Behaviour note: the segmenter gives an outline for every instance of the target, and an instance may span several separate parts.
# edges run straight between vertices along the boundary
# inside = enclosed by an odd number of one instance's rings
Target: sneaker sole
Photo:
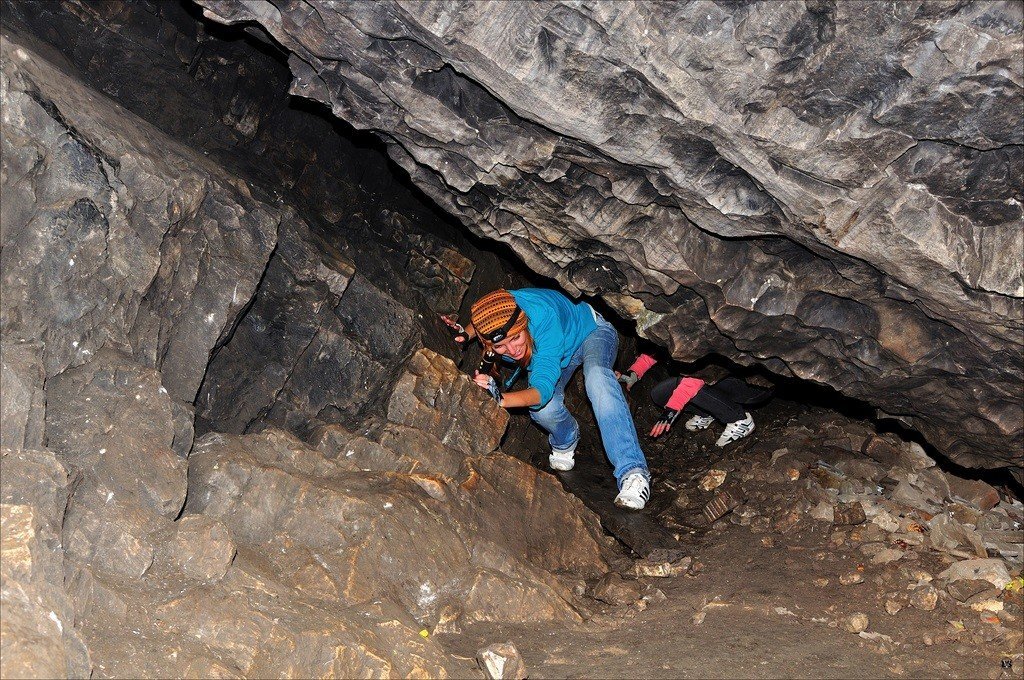
[[[641,510],[645,507],[645,503],[638,506],[627,504],[627,502],[616,499],[613,503],[618,507],[634,510]]]
[[[554,470],[559,471],[571,471],[574,467],[574,463],[566,466],[565,464],[553,464],[549,463],[549,467]]]

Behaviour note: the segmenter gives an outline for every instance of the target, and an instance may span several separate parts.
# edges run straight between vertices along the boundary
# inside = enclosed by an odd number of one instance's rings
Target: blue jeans
[[[568,365],[562,372],[551,400],[540,409],[531,411],[531,418],[549,433],[549,443],[554,451],[569,451],[574,449],[580,437],[579,425],[564,405],[564,390],[575,371],[582,363],[586,392],[594,411],[606,454],[614,467],[614,474],[620,488],[624,478],[631,473],[638,472],[651,479],[647,463],[640,446],[635,426],[622,389],[615,376],[612,368],[617,353],[618,337],[614,328],[599,315],[595,315],[598,327],[591,332],[572,356]]]

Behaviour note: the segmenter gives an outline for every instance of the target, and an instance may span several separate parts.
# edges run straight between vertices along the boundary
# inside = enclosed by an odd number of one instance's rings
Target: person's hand
[[[672,409],[665,409],[665,410],[662,416],[654,425],[650,433],[651,437],[656,438],[666,434],[671,428],[673,423],[678,417],[680,412]]]
[[[501,394],[497,382],[493,376],[476,372],[473,379],[476,384],[486,390],[487,390],[491,397],[500,405],[502,401]]]
[[[465,328],[460,324],[450,315],[441,315],[442,321],[454,332],[454,340],[458,345],[464,349],[467,345],[470,338]]]
[[[615,375],[618,381],[624,385],[624,389],[629,392],[631,388],[639,379],[634,371],[630,370],[624,374],[617,371],[615,371]]]

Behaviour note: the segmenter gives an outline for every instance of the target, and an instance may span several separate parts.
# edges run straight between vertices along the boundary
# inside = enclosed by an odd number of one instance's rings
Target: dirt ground
[[[834,413],[777,400],[755,414],[760,430],[725,455],[733,463],[722,465],[723,451],[712,446],[718,432],[687,433],[680,427],[659,443],[642,436],[655,479],[653,497],[647,512],[678,532],[695,564],[690,573],[679,577],[639,579],[649,600],[615,607],[594,600],[589,619],[580,628],[476,625],[437,639],[455,655],[465,658],[469,675],[476,651],[493,642],[512,641],[522,654],[530,678],[1024,678],[1019,637],[1004,632],[1022,626],[1017,605],[1008,606],[995,625],[979,623],[979,613],[943,595],[935,609],[926,612],[907,605],[895,614],[886,613],[885,601],[922,571],[935,575],[956,559],[935,551],[907,551],[908,559],[884,566],[871,563],[860,550],[863,545],[827,522],[801,521],[793,531],[756,533],[725,518],[708,528],[689,531],[677,521],[693,519],[693,513],[672,514],[672,505],[680,492],[702,498],[694,482],[713,464],[739,471],[790,438],[793,425],[817,422],[825,430],[848,422]],[[845,629],[848,618],[858,612],[868,617],[866,631],[859,635]],[[648,428],[656,413],[643,407],[637,417],[638,429]],[[864,581],[841,586],[839,577],[858,572]]]
[[[950,644],[926,646],[920,637],[935,626],[930,612],[906,611],[897,618],[890,617],[866,596],[867,583],[844,587],[834,581],[837,568],[856,567],[846,557],[815,549],[814,545],[789,545],[767,550],[751,544],[749,532],[740,527],[730,527],[712,544],[697,552],[705,568],[695,577],[644,579],[664,592],[668,599],[639,612],[635,607],[607,607],[577,631],[539,627],[479,626],[465,629],[461,636],[441,640],[458,656],[472,657],[476,650],[494,641],[512,641],[522,654],[531,678],[947,678],[1021,677],[1003,672],[1000,651]],[[853,612],[866,612],[871,622],[869,629],[906,641],[898,647],[870,642],[835,625],[836,621]],[[813,584],[815,577],[832,580],[824,589]],[[702,611],[706,614],[701,625],[694,624],[694,616]]]

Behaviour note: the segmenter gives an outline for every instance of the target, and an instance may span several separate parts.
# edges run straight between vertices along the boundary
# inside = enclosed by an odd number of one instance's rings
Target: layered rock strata
[[[0,95],[4,100],[3,139],[2,420],[2,676],[7,677],[333,676],[342,677],[448,677],[467,673],[429,637],[473,621],[578,623],[585,609],[569,587],[607,572],[607,547],[596,518],[547,475],[496,450],[509,418],[449,360],[419,346],[444,340],[432,310],[458,306],[473,274],[472,264],[441,241],[412,229],[415,248],[398,256],[398,245],[323,240],[292,208],[166,135],[55,67],[21,36],[5,32],[0,47]],[[210,424],[252,434],[208,433],[194,441],[196,407]],[[363,320],[375,315],[404,322],[402,335]],[[270,425],[309,430],[313,445]],[[336,384],[329,365],[352,379]],[[225,407],[240,402],[255,407],[245,412]],[[401,269],[410,281],[388,281]],[[409,218],[389,212],[393,226]]]
[[[196,0],[213,21],[258,27],[289,54],[293,94],[328,104],[336,116],[387,141],[390,154],[431,197],[479,234],[509,243],[532,269],[558,279],[568,290],[603,296],[682,361],[712,353],[830,386],[922,431],[932,444],[964,465],[997,466],[1015,462],[1024,429],[1021,395],[1022,285],[1022,17],[1019,3],[754,2],[745,4],[628,2],[466,3],[402,2],[358,3]]]

